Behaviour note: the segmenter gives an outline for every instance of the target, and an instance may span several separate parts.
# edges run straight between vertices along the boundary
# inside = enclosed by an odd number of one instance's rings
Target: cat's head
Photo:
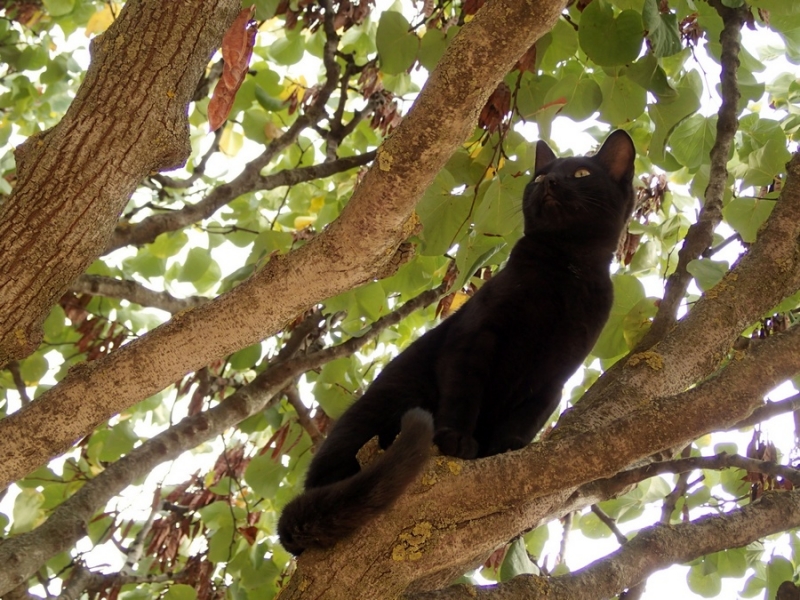
[[[536,147],[535,172],[531,181],[526,187],[523,198],[523,210],[526,234],[540,232],[561,234],[570,238],[594,239],[610,247],[615,247],[622,230],[633,209],[634,195],[632,184],[634,169],[635,149],[631,138],[625,131],[617,130],[610,134],[598,152],[591,156],[557,158],[545,141],[539,141]]]

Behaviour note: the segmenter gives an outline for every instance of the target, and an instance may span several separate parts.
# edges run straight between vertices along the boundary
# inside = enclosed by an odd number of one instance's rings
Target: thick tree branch
[[[181,209],[149,216],[137,223],[120,225],[116,230],[109,246],[104,250],[107,253],[127,245],[141,245],[152,242],[162,233],[179,230],[210,217],[219,209],[245,193],[260,190],[269,190],[322,178],[370,163],[376,156],[376,151],[371,151],[366,153],[312,166],[288,169],[269,175],[259,175],[261,167],[297,138],[303,128],[293,126],[284,135],[271,143],[262,155],[250,162],[240,174],[229,183],[223,184],[215,188],[204,198],[197,203],[188,205]]]
[[[557,437],[584,429],[599,427],[631,411],[653,398],[676,393],[713,373],[730,354],[733,343],[745,328],[760,318],[785,298],[800,289],[800,255],[796,251],[800,233],[800,152],[787,164],[787,180],[774,210],[748,253],[744,255],[715,287],[705,293],[688,314],[660,341],[648,351],[634,353],[618,363],[598,380],[575,407],[563,415],[553,435]]]
[[[796,487],[800,488],[800,471],[791,467],[782,465],[769,461],[765,461],[729,454],[723,452],[712,456],[704,457],[690,457],[668,461],[652,463],[642,467],[624,471],[612,477],[616,484],[627,486],[661,474],[670,473],[687,473],[691,471],[704,469],[715,470],[722,470],[728,468],[739,468],[749,472],[760,473],[774,477],[780,477],[789,481]]]
[[[157,308],[171,313],[175,313],[195,307],[208,301],[209,299],[197,296],[182,299],[177,298],[166,292],[156,292],[135,281],[118,279],[95,275],[81,275],[70,287],[70,291],[77,293],[114,298],[124,299],[142,306]]]
[[[758,408],[748,417],[735,425],[732,429],[740,429],[758,424],[775,416],[789,412],[800,410],[800,393],[782,401],[768,402]]]
[[[383,331],[417,310],[434,302],[448,290],[444,284],[435,289],[426,291],[376,322],[364,335],[309,355],[293,357],[318,322],[320,316],[308,318],[299,325],[272,365],[249,384],[241,388],[215,407],[184,419],[176,425],[148,440],[86,483],[79,491],[59,505],[42,525],[32,531],[0,541],[0,595],[25,581],[53,556],[70,548],[86,534],[86,529],[93,514],[134,481],[144,478],[155,466],[175,458],[185,451],[219,435],[256,412],[262,411],[279,397],[280,391],[304,372],[319,367],[333,359],[352,354]]]
[[[718,112],[715,141],[710,153],[711,162],[709,182],[704,195],[704,203],[697,220],[689,229],[678,255],[678,265],[666,284],[665,293],[651,328],[638,346],[642,349],[647,349],[664,336],[675,321],[678,309],[692,278],[687,269],[688,264],[702,255],[712,244],[714,230],[722,218],[722,204],[728,176],[727,165],[734,136],[738,128],[738,103],[740,96],[736,77],[739,61],[741,29],[750,10],[746,5],[736,9],[725,7],[720,0],[708,0],[722,18],[724,26],[720,36],[722,48],[721,59],[721,106]]]
[[[684,445],[709,432],[739,421],[755,409],[764,393],[800,370],[800,327],[769,338],[739,360],[733,361],[716,376],[685,392],[645,404],[622,418],[595,429],[558,437],[551,436],[520,451],[472,461],[456,461],[444,458],[435,459],[420,485],[414,486],[390,511],[369,524],[370,536],[355,535],[328,551],[306,551],[298,562],[298,570],[283,593],[282,600],[309,598],[324,593],[326,598],[370,599],[445,586],[454,571],[465,567],[558,510],[573,490],[595,479],[614,476],[623,468],[664,449]],[[408,543],[402,534],[421,540],[413,547],[423,558],[412,562],[403,559]],[[464,491],[492,489],[492,495]]]
[[[408,595],[406,600],[589,600],[610,598],[644,580],[653,573],[669,566],[729,548],[741,547],[766,536],[800,526],[800,491],[786,492],[766,492],[760,500],[726,514],[702,517],[691,522],[674,525],[658,525],[641,530],[637,536],[606,557],[570,574],[549,579],[535,576],[519,576],[506,583],[484,587],[460,585],[433,592]]]
[[[479,112],[491,92],[521,54],[554,25],[567,0],[531,0],[523,3],[507,0],[488,2],[450,43],[444,55],[417,98],[412,110],[379,150],[377,158],[337,220],[308,243],[287,255],[273,257],[263,269],[226,295],[193,310],[178,314],[169,322],[100,359],[73,369],[64,379],[25,408],[0,422],[0,450],[5,458],[0,468],[0,485],[16,479],[60,453],[112,415],[157,392],[189,372],[273,334],[315,303],[369,280],[391,257],[413,226],[412,213],[415,204],[454,151],[473,129]],[[442,105],[449,106],[450,118],[441,119]]]
[[[173,5],[151,0],[128,1],[111,27],[91,43],[92,61],[82,85],[62,121],[54,128],[30,138],[16,150],[18,180],[11,196],[0,208],[0,364],[29,355],[41,341],[41,324],[53,305],[105,247],[125,204],[139,182],[151,172],[180,166],[189,155],[187,106],[209,57],[239,9],[239,0],[186,1]]]

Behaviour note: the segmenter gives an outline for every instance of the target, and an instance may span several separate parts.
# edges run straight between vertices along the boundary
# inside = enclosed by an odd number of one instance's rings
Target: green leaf
[[[537,558],[541,556],[543,552],[545,543],[548,541],[549,535],[549,530],[547,525],[542,525],[523,536],[528,553]]]
[[[164,233],[159,235],[151,245],[150,243],[147,247],[153,256],[164,259],[176,255],[188,242],[188,237],[186,233],[182,231]]]
[[[650,159],[659,166],[670,169],[676,168],[680,165],[668,165],[665,151],[666,143],[676,126],[687,117],[694,114],[700,106],[700,95],[703,89],[702,80],[698,72],[693,70],[688,73],[680,82],[677,87],[677,97],[671,99],[659,98],[659,103],[648,106],[648,113],[655,126],[655,130],[651,139],[649,154]]]
[[[405,71],[411,67],[416,59],[420,46],[420,39],[414,34],[409,32],[409,23],[401,13],[389,10],[382,13],[379,22],[376,39],[377,48],[381,63],[381,70],[388,74],[397,74]]]
[[[24,488],[17,496],[14,502],[13,515],[13,523],[11,529],[11,534],[17,534],[29,531],[36,527],[44,518],[44,514],[41,508],[44,498],[41,493],[32,488]]]
[[[134,431],[130,420],[125,420],[109,429],[102,442],[102,447],[97,456],[98,460],[106,462],[114,462],[132,450],[139,438]]]
[[[595,63],[602,66],[620,66],[634,61],[640,52],[643,36],[642,18],[640,14],[633,10],[624,10],[615,18],[612,6],[604,0],[594,0],[584,10],[581,17],[578,35],[580,46]]]
[[[575,121],[582,121],[590,117],[600,106],[603,99],[603,94],[598,83],[580,68],[580,73],[566,73],[554,86],[550,88],[545,98],[545,103],[553,102],[562,99],[565,101],[560,114],[571,118]]]
[[[261,343],[257,343],[242,349],[230,356],[229,363],[232,369],[243,370],[253,367],[258,362],[261,357],[262,351]]]
[[[691,261],[687,265],[687,270],[695,279],[699,288],[704,292],[714,287],[722,279],[729,269],[729,263],[722,261],[715,261],[708,259],[696,259]]]
[[[719,573],[715,571],[707,572],[704,567],[705,561],[704,563],[698,564],[691,567],[687,576],[687,583],[690,589],[695,593],[705,598],[711,598],[719,595],[721,591],[721,578]]]
[[[624,274],[614,274],[612,278],[614,289],[614,303],[611,310],[610,317],[592,351],[592,355],[601,358],[613,358],[629,350],[625,337],[623,324],[626,316],[645,296],[644,288],[641,282],[633,276]]]
[[[785,581],[793,581],[794,567],[789,560],[781,556],[773,556],[767,564],[766,571],[766,575],[767,591],[765,597],[770,598],[776,598],[778,587]]]
[[[279,460],[273,460],[269,453],[257,456],[251,460],[246,469],[244,475],[246,483],[252,488],[254,492],[264,498],[272,498],[277,490],[285,474],[285,469],[282,465]]]
[[[665,72],[655,55],[651,54],[647,54],[646,56],[638,60],[630,66],[626,72],[627,77],[648,91],[652,92],[662,100],[667,100],[677,98],[678,94],[668,80]]]
[[[426,32],[422,39],[419,54],[419,61],[422,66],[429,71],[433,70],[443,54],[447,46],[447,37],[441,30],[434,28],[430,28]]]
[[[785,171],[785,166],[791,157],[785,143],[770,138],[765,145],[755,150],[748,155],[747,162],[748,166],[743,179],[743,185],[748,186],[764,186],[771,185],[777,176]]]
[[[20,362],[20,375],[27,386],[36,386],[49,369],[49,365],[47,360],[44,356],[42,352],[37,352]]]
[[[166,592],[163,596],[163,600],[196,600],[197,596],[197,592],[192,586],[184,584],[171,584]]]
[[[338,419],[353,402],[353,397],[349,387],[345,387],[347,373],[350,367],[350,358],[342,358],[327,363],[322,369],[314,385],[314,397],[328,416],[334,419]]]
[[[755,242],[758,230],[767,219],[774,208],[776,201],[751,198],[734,198],[723,208],[722,213],[725,220],[742,238],[744,242],[751,243]]]
[[[75,0],[43,0],[43,4],[46,10],[51,16],[56,17],[62,16],[68,14],[74,10]]]
[[[292,65],[298,62],[302,59],[305,52],[305,45],[304,38],[298,33],[292,33],[291,30],[286,30],[286,37],[279,39],[270,46],[269,53],[276,63],[282,65]]]
[[[209,250],[196,247],[189,250],[187,258],[181,267],[177,277],[178,281],[189,282],[194,282],[199,281],[210,267],[212,259]]]
[[[43,329],[46,342],[53,343],[60,339],[66,328],[66,315],[63,308],[60,305],[56,304],[51,310],[43,325]]]
[[[603,78],[600,85],[603,97],[603,101],[599,108],[600,114],[600,119],[614,126],[619,126],[637,119],[644,111],[646,104],[646,92],[641,86],[637,85],[630,79],[623,76],[623,70],[619,70],[614,73]]]
[[[716,116],[710,117],[705,117],[699,114],[695,114],[681,122],[675,129],[669,139],[670,148],[675,158],[683,165],[692,170],[699,168],[702,164],[710,161],[710,152],[716,136]]]
[[[454,179],[447,170],[443,169],[437,175],[433,183],[426,191],[416,208],[424,229],[420,235],[423,242],[421,254],[426,255],[440,255],[446,252],[455,241],[459,233],[466,227],[472,203],[471,193],[466,192],[462,195],[454,195],[450,192],[456,187]]]
[[[527,574],[540,575],[539,570],[529,557],[523,539],[520,537],[513,542],[508,549],[500,568],[499,575],[499,581],[504,582],[509,580],[518,575]]]
[[[678,26],[677,15],[671,12],[660,13],[657,0],[645,0],[642,15],[644,26],[648,32],[647,36],[651,43],[655,56],[660,57],[671,56],[681,51],[681,36]]]
[[[510,233],[519,225],[521,218],[521,210],[520,203],[523,190],[526,184],[525,178],[509,176],[492,178],[480,204],[475,212],[474,219],[476,232],[480,234],[491,234],[499,236],[504,236]]]

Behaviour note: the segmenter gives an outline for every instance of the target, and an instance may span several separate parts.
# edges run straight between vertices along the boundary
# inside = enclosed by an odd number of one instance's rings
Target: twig
[[[748,418],[741,421],[728,430],[735,429],[740,429],[758,424],[775,416],[789,412],[800,410],[800,393],[781,401],[773,402],[769,402],[753,411],[753,412]]]
[[[712,243],[714,230],[721,220],[722,201],[727,181],[727,162],[733,138],[738,128],[737,105],[740,95],[736,79],[739,65],[740,33],[749,7],[745,6],[735,9],[724,6],[720,0],[708,0],[721,16],[724,24],[720,37],[722,46],[721,59],[721,91],[722,101],[718,116],[715,141],[710,154],[711,162],[709,182],[704,194],[705,200],[696,222],[690,227],[678,256],[678,266],[667,282],[664,295],[657,314],[650,329],[638,346],[639,349],[646,349],[662,338],[675,321],[678,309],[691,280],[691,275],[687,270],[687,265],[706,251]]]
[[[105,254],[129,244],[140,245],[153,242],[160,233],[179,230],[186,226],[210,217],[220,208],[243,194],[258,190],[269,190],[284,186],[291,186],[299,183],[327,177],[371,162],[376,157],[376,151],[371,151],[366,153],[312,166],[285,170],[269,175],[260,176],[260,170],[267,165],[277,153],[292,143],[306,125],[307,118],[300,117],[285,134],[273,141],[263,153],[247,165],[242,173],[229,183],[216,187],[203,199],[180,210],[152,215],[135,224],[117,227]],[[297,126],[303,118],[303,127]]]
[[[18,361],[10,361],[7,365],[8,370],[11,372],[14,383],[20,396],[22,407],[28,404],[32,401],[27,394],[26,386],[21,374]]]
[[[773,462],[747,458],[739,455],[731,455],[723,452],[710,457],[692,457],[649,464],[645,466],[621,472],[610,479],[622,486],[634,484],[654,476],[666,473],[682,473],[699,469],[720,470],[731,467],[740,468],[750,472],[756,472],[768,475],[781,477],[789,481],[796,487],[800,486],[800,471],[791,467],[777,464]]]
[[[172,313],[172,314],[198,306],[210,300],[199,296],[193,296],[186,298],[177,298],[166,292],[156,292],[135,281],[129,280],[123,280],[97,275],[82,275],[69,287],[72,292],[127,300],[141,306],[157,308]]]
[[[317,426],[311,417],[309,409],[304,405],[301,399],[296,384],[285,387],[284,393],[288,401],[295,411],[297,415],[297,419],[300,424],[306,431],[310,437],[314,446],[317,447],[323,441],[323,437]]]
[[[146,538],[152,528],[156,515],[162,510],[161,493],[160,486],[156,491],[151,506],[151,510],[146,521],[143,523],[141,528],[134,538],[126,553],[126,560],[120,572],[121,575],[133,575],[136,566],[144,553]]]
[[[606,513],[597,504],[591,505],[591,510],[609,529],[621,545],[627,543],[628,539],[621,531],[616,524],[615,520]]]
[[[688,479],[691,473],[689,470],[680,474],[673,489],[664,499],[660,520],[661,524],[669,524],[671,520],[671,516],[674,511],[678,501],[682,497],[686,494],[688,487]],[[686,446],[680,455],[684,458],[690,458],[691,446]]]

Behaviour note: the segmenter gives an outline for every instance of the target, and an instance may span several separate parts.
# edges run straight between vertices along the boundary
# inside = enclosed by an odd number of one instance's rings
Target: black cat
[[[523,194],[524,235],[511,251],[507,265],[454,314],[418,339],[386,366],[362,397],[343,414],[310,464],[303,493],[286,505],[278,524],[279,539],[287,550],[297,555],[308,547],[329,547],[389,507],[425,467],[432,440],[443,454],[469,459],[519,449],[530,442],[558,405],[564,383],[587,357],[608,317],[614,295],[608,267],[633,206],[634,146],[627,132],[614,131],[594,156],[558,158],[543,140],[536,144],[535,175]],[[386,452],[361,471],[355,456],[358,450],[376,434]]]

